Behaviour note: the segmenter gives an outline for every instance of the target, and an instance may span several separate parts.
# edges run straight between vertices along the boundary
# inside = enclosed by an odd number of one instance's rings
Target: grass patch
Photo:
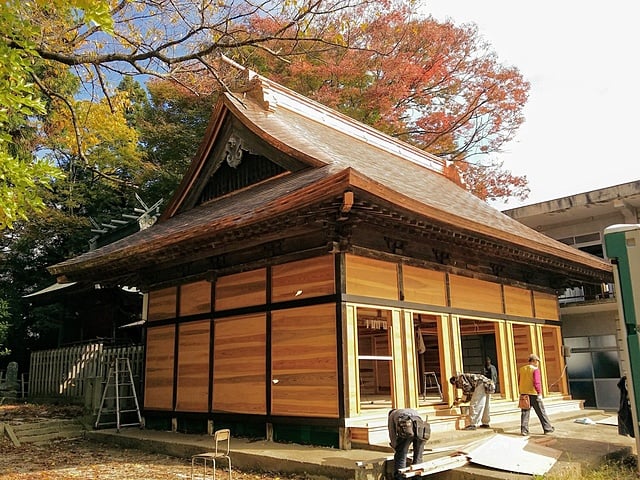
[[[631,455],[621,459],[610,460],[596,468],[588,471],[583,472],[580,476],[576,476],[575,472],[568,472],[564,474],[559,474],[539,476],[533,477],[537,480],[633,480],[638,480],[638,473],[637,456]]]

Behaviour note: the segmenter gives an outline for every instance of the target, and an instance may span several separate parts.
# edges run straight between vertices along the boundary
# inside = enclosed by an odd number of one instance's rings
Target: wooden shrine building
[[[146,352],[143,404],[146,426],[193,432],[229,426],[236,435],[350,448],[352,444],[371,442],[366,426],[376,418],[386,436],[386,413],[391,406],[420,408],[431,416],[448,409],[456,393],[446,379],[457,372],[480,372],[487,354],[499,370],[499,398],[512,401],[517,397],[517,369],[532,351],[540,355],[546,396],[568,398],[556,290],[575,283],[595,284],[612,281],[610,264],[551,239],[507,217],[446,178],[444,161],[348,118],[247,70],[241,89],[221,95],[198,153],[169,205],[155,226],[49,268],[59,282],[84,281],[134,286],[145,292]]]

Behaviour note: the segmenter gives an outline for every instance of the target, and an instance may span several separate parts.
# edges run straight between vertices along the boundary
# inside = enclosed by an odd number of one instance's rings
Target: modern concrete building
[[[613,284],[604,283],[598,288],[577,284],[558,292],[559,296],[564,345],[571,348],[566,350],[566,364],[571,396],[585,400],[585,406],[607,409],[617,409],[619,404],[619,393],[616,385],[621,375],[617,341],[617,323],[618,315]],[[572,247],[602,258],[607,258],[603,246],[603,232],[606,227],[616,224],[640,224],[640,179],[632,182],[507,210],[502,212],[535,230]]]

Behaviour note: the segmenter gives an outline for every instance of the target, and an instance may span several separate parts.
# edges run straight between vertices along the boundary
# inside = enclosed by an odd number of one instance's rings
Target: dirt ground
[[[44,447],[31,444],[23,444],[19,447],[14,446],[6,435],[0,439],[0,480],[61,480],[66,479],[143,480],[190,479],[190,460],[155,454],[151,454],[136,450],[105,446],[82,439],[54,441]],[[26,405],[0,405],[0,422],[32,422],[56,418],[72,418],[82,416],[82,410],[78,407],[68,406]],[[244,472],[233,469],[233,478],[237,480],[280,480],[298,478],[271,474]],[[217,470],[217,478],[226,479],[227,471]]]

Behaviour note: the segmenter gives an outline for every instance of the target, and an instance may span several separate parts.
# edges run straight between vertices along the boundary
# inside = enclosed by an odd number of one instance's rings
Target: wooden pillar
[[[448,381],[449,377],[461,372],[462,368],[462,355],[459,318],[457,316],[441,315],[438,321],[438,334],[441,342],[440,349],[440,361],[442,376],[444,400],[450,404],[452,403],[455,396],[454,388]]]
[[[392,401],[395,408],[408,408],[417,406],[417,394],[413,402],[410,393],[410,382],[414,382],[414,393],[417,389],[415,378],[415,346],[413,328],[406,329],[406,318],[399,309],[391,309],[391,328],[392,378],[391,386],[392,390]],[[408,371],[411,371],[411,378],[408,378]],[[413,362],[413,366],[408,364]],[[408,361],[411,357],[412,362]]]
[[[358,347],[357,313],[355,305],[343,305],[343,351],[343,364],[345,407],[345,414],[347,418],[355,416],[360,413],[359,368],[358,363]]]
[[[518,377],[518,370],[520,366],[517,362],[513,327],[513,323],[507,321],[504,326],[504,339],[501,339],[505,348],[502,355],[502,361],[504,362],[503,373],[503,377],[505,392],[505,399],[515,400],[519,396]]]
[[[514,392],[514,386],[512,382],[511,373],[516,369],[512,362],[513,344],[513,340],[511,335],[509,335],[509,330],[507,322],[499,321],[494,324],[495,326],[497,357],[495,360],[499,375],[498,381],[500,385],[499,393],[506,399],[514,399],[516,395]],[[517,384],[516,391],[517,393]]]
[[[417,380],[418,376],[417,369],[417,357],[415,331],[413,324],[413,313],[410,311],[402,311],[404,333],[405,359],[406,365],[404,371],[405,388],[408,404],[412,408],[417,408],[419,405],[419,386]]]

